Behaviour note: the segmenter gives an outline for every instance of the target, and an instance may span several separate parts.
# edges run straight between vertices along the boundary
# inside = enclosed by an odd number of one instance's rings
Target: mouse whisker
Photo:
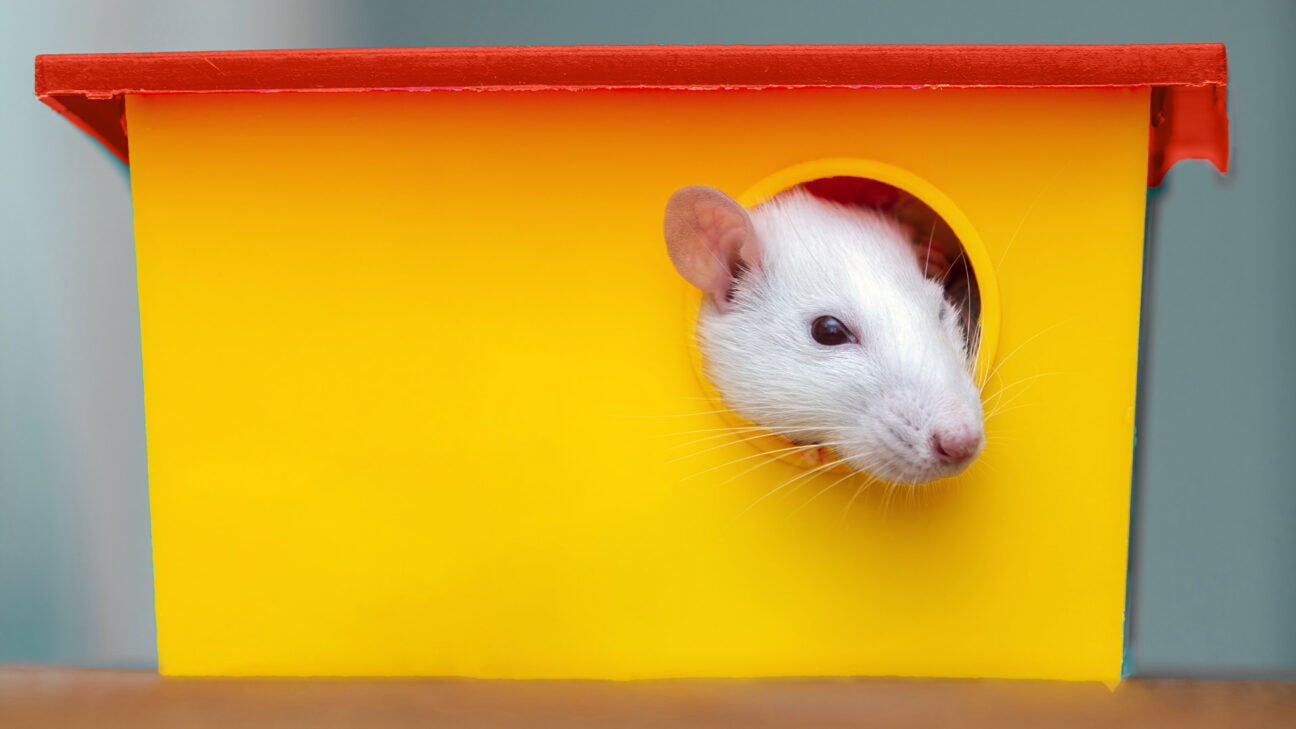
[[[685,431],[674,431],[666,433],[653,434],[647,437],[658,438],[676,437],[678,436],[711,433],[731,433],[762,432],[772,432],[769,428],[757,425],[750,426],[737,426],[697,429]],[[808,428],[788,428],[784,432],[802,432],[812,430]]]
[[[977,372],[982,346],[982,322],[978,319],[968,336],[968,340],[965,352],[969,372],[973,377],[974,382],[980,383],[981,379]]]
[[[761,427],[754,427],[740,430],[720,432],[673,445],[666,448],[667,452],[698,445],[713,441],[730,438],[736,442],[740,441],[750,443],[760,440],[765,437],[787,437],[785,436],[772,436],[769,430]],[[795,432],[817,432],[817,430],[807,429],[790,429]],[[812,446],[816,444],[795,443],[796,445],[807,446]],[[666,434],[653,437],[662,437],[681,434]]]
[[[991,427],[990,424],[987,424],[985,435],[987,439],[987,443],[1000,443],[1009,439],[1006,433],[996,427]]]
[[[755,438],[736,437],[738,438],[715,445],[670,459],[666,463],[671,464],[726,448],[731,446],[746,445],[750,446]],[[796,446],[792,448],[778,449],[781,451],[787,451],[800,449],[805,446]],[[724,467],[729,464],[722,464],[716,468]]]
[[[1054,371],[1026,376],[1000,386],[993,394],[986,396],[983,390],[984,403],[988,404],[992,404],[992,408],[1000,403],[1003,397],[1010,389],[1029,384],[1041,378],[1056,376],[1069,373],[1062,371]]]
[[[813,480],[813,477],[830,469],[838,465],[836,461],[830,461],[791,478],[785,481],[778,486],[768,491],[750,504],[734,518],[740,518],[768,498],[781,491],[792,484],[798,482],[804,483],[809,480]]]
[[[776,492],[793,483],[800,481],[800,484],[785,496],[796,491],[802,485],[821,473],[843,464],[840,460],[834,459],[825,462],[815,467],[806,469],[803,473],[798,474],[785,482],[772,491]],[[840,445],[847,445],[843,440],[818,444],[812,447],[819,448],[834,448]],[[728,483],[743,475],[739,475],[729,479],[722,483]]]
[[[924,263],[923,276],[927,277],[934,237],[934,233],[936,226],[936,222],[933,218],[926,249],[926,255]]]
[[[1019,353],[1022,349],[1042,336],[1069,322],[1072,318],[1068,318],[1053,324],[1041,330],[1022,342],[1010,352],[1006,355],[1000,358],[994,367],[988,372],[979,386],[983,392],[989,382],[1012,357]]]
[[[1041,403],[1024,403],[1019,405],[996,411],[990,415],[985,417],[985,421],[989,422],[992,417],[996,417],[1008,412],[1021,409],[1035,407]]]
[[[972,327],[971,321],[972,313],[972,288],[970,267],[965,261],[965,269],[968,269],[969,282],[966,287],[965,293],[966,297],[966,307],[961,320],[961,328],[963,332],[965,341],[965,352],[967,348],[967,340]]]
[[[831,483],[817,492],[791,512],[789,513],[789,517],[801,511],[820,496],[826,493],[842,483],[852,478],[858,477],[859,473],[852,471]]]
[[[950,264],[942,280],[942,284],[948,284],[949,278],[954,272],[958,264],[963,258],[965,252],[960,245],[960,252]]]
[[[867,475],[857,486],[851,497],[848,501],[843,511],[839,524],[845,522],[849,516],[853,505],[858,498],[868,487],[879,482],[877,477],[871,475]]]
[[[1006,411],[1015,409],[1022,406],[1011,407],[1027,390],[1023,390],[1007,400],[999,402],[987,413],[982,418],[983,422],[991,419],[1001,414]]]
[[[788,453],[812,450],[819,448],[818,444],[812,445],[801,445],[758,452],[738,459],[719,464],[706,470],[685,476],[680,480],[686,480],[753,459]],[[698,453],[690,454],[671,460],[666,463],[674,463],[704,453],[730,445],[734,445],[737,443],[726,443],[721,446],[712,448]],[[771,461],[777,460],[770,458]]]
[[[711,415],[716,415],[731,412],[733,411],[727,408],[711,410],[705,410],[682,413],[656,414],[630,414],[615,416],[620,417],[636,419],[653,419],[682,418],[699,417]]]
[[[722,481],[719,485],[724,486],[768,464],[782,462],[787,463],[778,458],[770,458],[766,461],[763,461],[740,472]],[[813,472],[840,465],[840,461],[830,460],[810,470]],[[814,446],[807,446],[804,448],[818,448],[821,446],[816,445]]]
[[[1061,177],[1064,172],[1070,170],[1070,165],[1063,165],[1058,168],[1051,177],[1042,184],[1039,190],[1027,207],[1013,232],[1010,236],[994,268],[996,274],[1000,271],[1008,253],[1027,220],[1048,189]]]
[[[883,500],[881,513],[885,516],[889,513],[895,490],[898,488],[898,484],[889,481]]]
[[[1023,378],[1001,388],[994,394],[995,401],[990,413],[984,416],[983,421],[1002,412],[1004,408],[1007,408],[1029,392],[1034,382],[1042,378],[1064,374],[1063,372],[1052,372],[1050,373],[1042,373],[1032,376]],[[1016,387],[1022,385],[1027,385],[1005,400],[1003,396],[1007,391],[1009,387]]]
[[[635,419],[655,419],[700,417],[710,415],[716,415],[736,412],[731,408],[726,407],[717,409],[703,410],[681,413],[653,414],[626,414],[613,416]],[[751,409],[758,410],[764,409],[772,414],[782,413],[787,414],[795,414],[803,411],[793,408],[777,408],[773,406],[755,406]]]

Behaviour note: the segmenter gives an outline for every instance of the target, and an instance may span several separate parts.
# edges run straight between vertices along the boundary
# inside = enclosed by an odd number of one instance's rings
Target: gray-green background
[[[721,2],[324,2],[256,0],[7,0],[0,8],[0,150],[0,646],[0,660],[146,666],[155,662],[143,415],[129,187],[126,170],[94,143],[32,98],[31,62],[36,53],[261,48],[516,44],[705,43],[1110,43],[1223,41],[1228,44],[1234,169],[1225,179],[1200,162],[1180,165],[1152,200],[1138,450],[1133,602],[1134,662],[1139,674],[1296,675],[1296,329],[1296,214],[1291,200],[1296,190],[1296,0],[1031,2],[1027,0],[871,2],[737,0]]]

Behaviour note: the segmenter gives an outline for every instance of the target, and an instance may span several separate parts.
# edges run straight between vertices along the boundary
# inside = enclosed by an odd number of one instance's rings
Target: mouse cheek
[[[831,434],[837,454],[848,466],[854,470],[885,478],[887,475],[878,471],[894,459],[888,455],[893,449],[893,445],[880,438],[874,428],[866,426],[857,426],[837,429]]]

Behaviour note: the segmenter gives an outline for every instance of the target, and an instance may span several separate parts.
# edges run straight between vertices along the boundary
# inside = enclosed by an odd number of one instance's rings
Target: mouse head
[[[666,206],[665,231],[668,253],[678,272],[705,294],[698,321],[698,336],[708,376],[730,408],[757,424],[801,444],[818,444],[832,449],[849,467],[897,483],[923,483],[959,473],[976,458],[985,443],[982,409],[957,308],[947,300],[941,283],[927,278],[914,248],[895,222],[874,211],[826,202],[797,187],[749,211],[717,189],[690,186],[677,192]]]

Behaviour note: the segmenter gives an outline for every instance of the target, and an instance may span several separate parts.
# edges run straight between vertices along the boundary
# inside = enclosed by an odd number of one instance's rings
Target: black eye
[[[821,316],[814,320],[811,326],[811,334],[815,341],[823,345],[834,346],[858,341],[854,334],[839,320],[831,316]]]

